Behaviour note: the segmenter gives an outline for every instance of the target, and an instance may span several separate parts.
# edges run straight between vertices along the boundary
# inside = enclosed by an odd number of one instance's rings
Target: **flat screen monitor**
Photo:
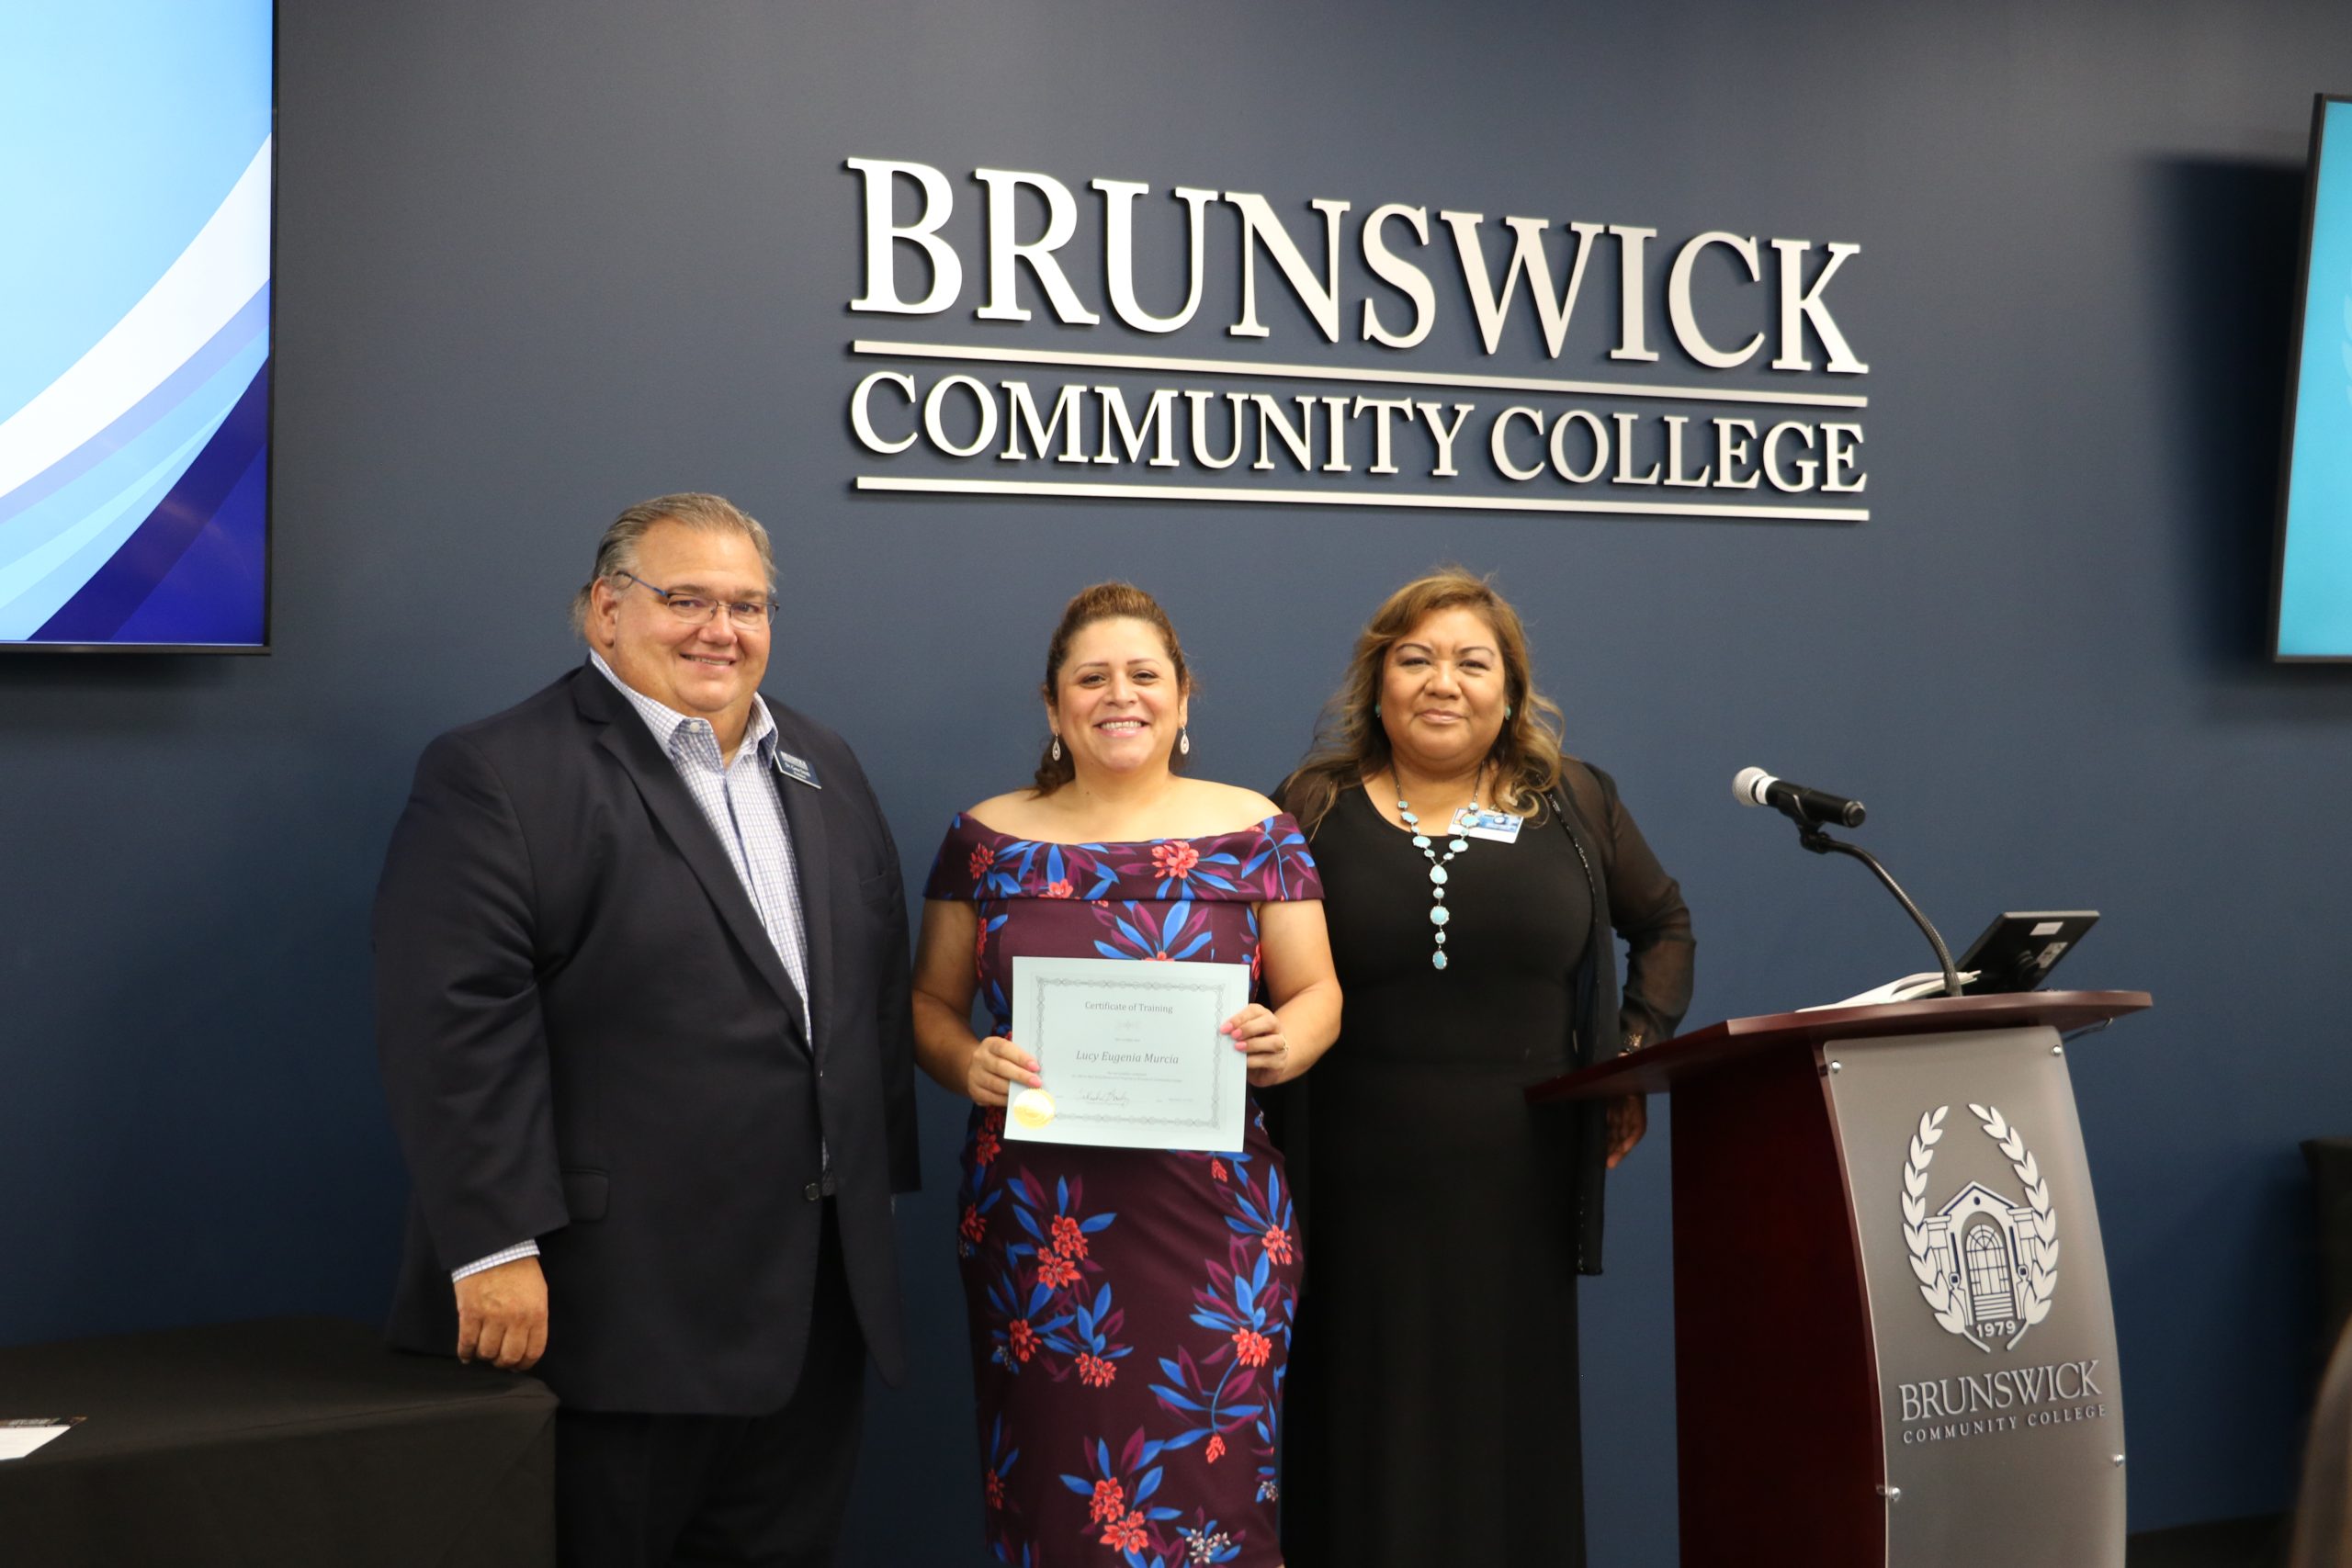
[[[2306,202],[2302,278],[2296,296],[2298,316],[2291,351],[2273,604],[2273,656],[2280,661],[2352,660],[2352,97],[2322,96],[2315,105]]]
[[[0,649],[260,651],[267,649],[274,54],[272,0],[66,0],[0,6]]]
[[[2098,911],[2004,912],[1980,935],[1955,964],[1956,971],[1976,975],[1964,987],[1972,995],[2030,991],[2040,987],[2061,958],[2075,947],[2099,918]]]

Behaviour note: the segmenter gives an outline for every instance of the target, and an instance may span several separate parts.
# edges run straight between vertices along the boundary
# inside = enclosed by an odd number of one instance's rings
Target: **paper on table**
[[[1913,974],[1842,1000],[1802,1008],[1799,1012],[1879,1005],[1939,996],[1943,993],[1945,983],[1941,971]],[[1977,971],[1959,971],[1958,977],[1964,985],[1980,977]]]
[[[0,1419],[0,1461],[23,1458],[66,1432],[83,1418],[34,1417],[29,1418]]]

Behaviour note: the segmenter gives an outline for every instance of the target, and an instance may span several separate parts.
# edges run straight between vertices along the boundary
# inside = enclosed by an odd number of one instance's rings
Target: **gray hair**
[[[721,496],[705,492],[680,492],[650,499],[625,509],[605,530],[598,545],[591,579],[577,591],[570,612],[573,631],[584,638],[594,584],[616,575],[636,572],[641,538],[656,525],[668,520],[696,530],[736,533],[751,540],[757,551],[771,595],[775,592],[775,571],[770,536],[761,524]]]

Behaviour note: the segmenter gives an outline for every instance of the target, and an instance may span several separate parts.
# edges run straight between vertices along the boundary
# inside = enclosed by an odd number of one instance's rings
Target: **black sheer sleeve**
[[[1690,917],[1678,884],[1664,869],[1620,799],[1613,780],[1599,770],[1570,759],[1562,777],[1579,813],[1600,832],[1611,924],[1627,946],[1627,967],[1619,1012],[1621,1043],[1627,1050],[1671,1037],[1687,1010],[1692,994],[1695,946]]]

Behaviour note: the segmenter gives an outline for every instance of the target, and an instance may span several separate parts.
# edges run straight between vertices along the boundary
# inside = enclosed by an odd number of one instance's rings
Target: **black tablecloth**
[[[11,1568],[456,1568],[474,1564],[537,1568],[553,1562],[554,1396],[533,1380],[388,1350],[375,1329],[340,1321],[298,1317],[0,1350],[0,1418],[86,1416],[86,1420],[23,1460],[0,1462],[0,1562]]]

